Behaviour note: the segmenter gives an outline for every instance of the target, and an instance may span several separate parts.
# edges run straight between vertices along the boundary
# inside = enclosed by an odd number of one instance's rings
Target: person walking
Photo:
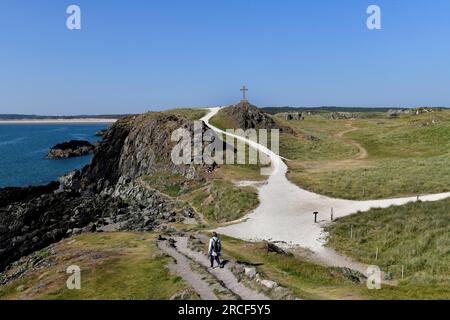
[[[222,268],[222,264],[220,263],[221,243],[221,242],[216,232],[213,232],[213,236],[210,240],[209,242],[208,255],[210,260],[211,268],[215,267],[214,266],[214,260],[216,261],[218,265]]]

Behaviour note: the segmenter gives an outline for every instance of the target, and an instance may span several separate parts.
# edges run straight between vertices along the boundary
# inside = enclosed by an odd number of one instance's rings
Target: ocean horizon
[[[72,123],[50,124],[19,124],[9,123],[7,124],[0,124],[0,188],[9,187],[21,187],[41,185],[46,184],[57,179],[75,169],[80,169],[91,162],[92,155],[67,159],[45,159],[46,155],[49,149],[56,144],[71,140],[86,140],[94,143],[102,138],[94,136],[96,132],[106,128],[111,124],[103,123]]]

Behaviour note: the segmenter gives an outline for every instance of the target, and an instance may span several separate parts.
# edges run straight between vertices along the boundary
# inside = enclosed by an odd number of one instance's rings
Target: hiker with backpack
[[[213,232],[213,237],[210,239],[208,251],[208,255],[210,260],[211,266],[212,269],[214,265],[214,260],[218,263],[219,267],[220,267],[222,268],[222,264],[220,262],[221,242],[216,232]]]

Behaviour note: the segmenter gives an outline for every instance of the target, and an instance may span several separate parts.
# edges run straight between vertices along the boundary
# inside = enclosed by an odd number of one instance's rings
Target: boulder
[[[256,282],[265,287],[269,289],[274,289],[279,286],[278,285],[276,282],[270,280],[262,279],[256,279]]]
[[[244,272],[246,276],[250,279],[254,279],[256,277],[257,273],[256,268],[252,267],[244,267]]]
[[[269,242],[266,242],[266,247],[268,252],[274,252],[278,254],[287,254],[286,251],[285,251],[273,243]]]
[[[47,154],[47,159],[62,159],[83,156],[93,152],[96,147],[87,141],[75,140],[71,140],[71,141],[58,144],[52,147]]]
[[[194,215],[194,211],[192,207],[188,206],[188,207],[183,208],[181,212],[182,215],[187,218],[194,218],[195,214]]]

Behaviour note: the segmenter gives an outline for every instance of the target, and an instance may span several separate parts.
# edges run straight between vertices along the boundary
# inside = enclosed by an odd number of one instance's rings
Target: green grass
[[[282,255],[268,252],[263,243],[251,243],[221,235],[225,259],[231,257],[240,262],[255,265],[259,273],[268,278],[291,290],[297,296],[304,299],[316,299],[339,298],[339,293],[335,293],[341,289],[349,290],[350,287],[358,287],[338,273],[319,265],[308,262],[292,255]],[[349,297],[352,294],[348,293]]]
[[[450,149],[450,112],[437,112],[434,117],[440,121],[435,124],[429,124],[434,116],[427,114],[416,116],[409,116],[396,119],[385,119],[361,120],[353,123],[360,129],[349,134],[348,137],[357,141],[367,150],[371,158],[378,159],[388,158],[421,157],[432,157],[448,153]]]
[[[292,255],[282,255],[268,252],[263,243],[251,243],[228,237],[222,235],[222,241],[224,254],[224,258],[232,258],[244,264],[255,265],[258,271],[265,278],[271,279],[280,285],[288,289],[297,297],[304,299],[362,299],[366,298],[367,290],[364,284],[355,284],[343,276],[343,274],[337,270],[306,261],[302,258]]]
[[[226,181],[214,180],[209,187],[194,192],[191,199],[192,204],[196,209],[197,211],[202,212],[206,219],[211,222],[227,222],[237,220],[255,208],[256,208],[259,203],[257,192],[253,187],[238,187],[231,183]]]
[[[450,299],[450,294],[448,284],[442,283],[435,283],[431,286],[429,283],[413,281],[407,279],[394,286],[383,284],[381,290],[371,290],[367,289],[366,283],[354,283],[349,280],[338,270],[334,268],[329,268],[307,261],[303,258],[292,255],[283,255],[267,252],[263,243],[250,243],[222,235],[222,241],[225,259],[231,257],[242,263],[256,265],[257,270],[265,277],[277,282],[282,286],[289,289],[295,295],[303,299],[363,299],[367,300],[376,299]]]
[[[327,228],[330,236],[329,241],[330,246],[347,255],[367,264],[376,264],[384,271],[390,273],[394,279],[401,280],[401,267],[404,266],[405,274],[405,281],[400,283],[399,287],[428,286],[433,289],[434,295],[441,294],[443,298],[450,298],[450,199],[437,202],[424,202],[412,203],[402,206],[383,209],[374,209],[365,213],[361,213],[338,219],[336,223]],[[374,260],[377,247],[379,251],[378,260]],[[352,228],[354,237],[350,238],[350,228]]]
[[[155,243],[156,236],[152,234],[122,233],[111,233],[105,234],[97,233],[95,234],[84,234],[68,240],[58,243],[55,248],[54,265],[42,269],[29,274],[20,279],[0,288],[0,299],[109,299],[168,299],[173,295],[189,287],[177,276],[169,272],[166,266],[171,260],[160,252]],[[69,265],[78,265],[81,269],[81,290],[70,290],[66,288],[66,281],[69,275],[64,272]],[[42,290],[35,290],[38,283],[43,285]],[[22,285],[24,290],[19,292],[17,288]]]
[[[301,134],[297,136],[293,136],[292,134],[280,134],[280,155],[290,160],[309,161],[332,160],[337,160],[349,158],[357,153],[358,149],[351,145],[341,143],[331,135],[324,133],[320,133],[309,129],[309,133]],[[305,136],[309,134],[320,139],[317,141],[308,140]]]
[[[230,181],[240,181],[244,180],[253,181],[262,181],[267,179],[267,176],[261,174],[261,170],[262,166],[260,165],[241,165],[237,164],[233,165],[231,164],[229,165],[223,164],[216,169],[213,174],[213,178],[218,179]]]
[[[174,109],[162,111],[162,113],[175,115],[187,118],[190,120],[198,120],[205,116],[208,112],[206,109],[198,108],[199,109],[193,108],[182,108],[178,109]]]
[[[146,176],[142,177],[143,181],[147,183],[150,187],[159,191],[169,196],[173,197],[177,197],[182,195],[187,194],[200,187],[201,187],[201,183],[197,181],[188,181],[185,177],[178,173],[168,172],[160,172],[151,176]]]
[[[286,121],[279,116],[276,117],[277,122],[281,125],[289,126],[294,129],[295,135],[286,133],[280,134],[280,154],[287,159],[298,161],[314,161],[337,160],[347,159],[353,157],[358,153],[358,149],[354,146],[337,137],[339,133],[350,129],[345,121],[333,121],[328,119],[321,115],[314,115],[298,121]]]
[[[209,120],[209,123],[218,128],[222,130],[239,128],[236,122],[231,116],[227,114],[225,109],[221,109],[216,115]]]
[[[445,192],[449,192],[450,166],[450,112],[444,111],[433,114],[426,114],[389,119],[380,115],[379,118],[359,119],[353,121],[343,120],[327,120],[322,117],[317,116],[301,121],[290,121],[290,125],[303,134],[311,134],[318,137],[320,141],[305,143],[300,136],[286,135],[281,138],[281,154],[295,161],[288,162],[289,170],[288,178],[299,186],[314,192],[334,197],[350,199],[370,199]],[[355,143],[361,145],[368,153],[366,158],[357,159],[358,149]],[[346,131],[352,127],[357,129],[342,136],[338,133]],[[432,119],[438,119],[437,123],[431,124]]]
[[[358,200],[363,199],[377,199],[393,197],[408,196],[446,192],[450,191],[450,186],[448,182],[450,177],[450,155],[445,155],[427,158],[393,159],[387,161],[375,161],[367,164],[366,168],[359,168],[321,172],[308,171],[300,167],[290,169],[289,175],[291,180],[298,185],[317,193],[339,198],[352,199]]]

